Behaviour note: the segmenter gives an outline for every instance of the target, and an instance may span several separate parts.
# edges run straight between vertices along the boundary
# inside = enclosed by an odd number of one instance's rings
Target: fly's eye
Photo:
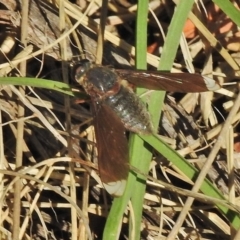
[[[83,76],[85,72],[85,68],[82,66],[78,66],[80,65],[76,66],[75,67],[75,68],[73,72],[73,78],[76,82],[80,83],[81,79]]]
[[[75,76],[76,80],[77,80],[82,77],[85,73],[86,71],[86,67],[82,65],[78,65],[78,66],[75,71]]]

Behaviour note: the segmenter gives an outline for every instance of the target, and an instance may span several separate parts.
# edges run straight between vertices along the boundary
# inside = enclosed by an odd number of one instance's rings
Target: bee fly
[[[125,187],[129,169],[128,164],[128,143],[125,134],[126,129],[132,132],[143,134],[152,134],[152,125],[150,117],[145,105],[134,92],[122,84],[124,79],[137,86],[155,90],[164,90],[174,92],[197,92],[214,91],[221,88],[217,82],[210,78],[202,76],[198,74],[161,72],[157,71],[128,70],[120,69],[115,69],[91,64],[89,60],[83,59],[74,68],[73,72],[76,80],[85,90],[87,94],[91,97],[94,113],[94,125],[96,136],[98,155],[98,164],[100,176],[104,186],[109,193],[115,196],[122,196]]]

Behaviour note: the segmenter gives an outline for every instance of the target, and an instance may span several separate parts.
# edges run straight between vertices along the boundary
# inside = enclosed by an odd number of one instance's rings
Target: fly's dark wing
[[[96,115],[94,119],[94,124],[96,136],[98,153],[98,164],[100,176],[104,186],[109,193],[116,196],[121,196],[125,188],[129,168],[128,163],[129,159],[128,150],[128,144],[127,139],[125,135],[125,129],[121,121],[111,109],[107,105],[103,104],[99,104],[93,103]]]
[[[120,69],[116,69],[117,74],[123,79],[128,81],[139,87],[155,90],[162,90],[174,92],[181,92],[185,93],[190,92],[200,92],[213,91],[217,90],[221,88],[219,84],[214,80],[205,76],[201,76],[200,74],[180,73],[174,73],[155,71],[131,70]]]

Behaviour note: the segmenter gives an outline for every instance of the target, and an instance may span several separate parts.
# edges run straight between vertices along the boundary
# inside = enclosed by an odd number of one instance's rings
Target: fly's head
[[[84,87],[84,83],[86,80],[86,75],[89,69],[92,67],[90,61],[86,59],[82,59],[84,60],[79,61],[79,63],[74,66],[73,72],[74,78],[76,81],[78,83]]]

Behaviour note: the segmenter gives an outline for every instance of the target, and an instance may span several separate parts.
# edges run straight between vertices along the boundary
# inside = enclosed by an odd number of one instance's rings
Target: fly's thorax
[[[118,92],[120,88],[120,84],[118,79],[118,75],[115,73],[113,69],[108,68],[99,66],[95,66],[94,68],[91,68],[86,71],[81,77],[79,81],[79,82],[94,101],[102,101],[106,98],[110,96],[114,95]]]
[[[118,76],[113,69],[108,68],[104,67],[96,66],[96,67],[89,69],[86,73],[86,77],[88,82],[94,86],[94,88],[103,94],[105,94],[115,88],[116,83],[118,83]]]
[[[120,89],[121,86],[118,80],[118,76],[112,70],[100,67],[95,67],[94,69],[90,69],[86,74],[85,78],[83,82],[83,88],[84,86],[86,92],[91,96],[93,100],[98,101],[103,101],[110,96],[115,96],[113,95],[117,94]]]

